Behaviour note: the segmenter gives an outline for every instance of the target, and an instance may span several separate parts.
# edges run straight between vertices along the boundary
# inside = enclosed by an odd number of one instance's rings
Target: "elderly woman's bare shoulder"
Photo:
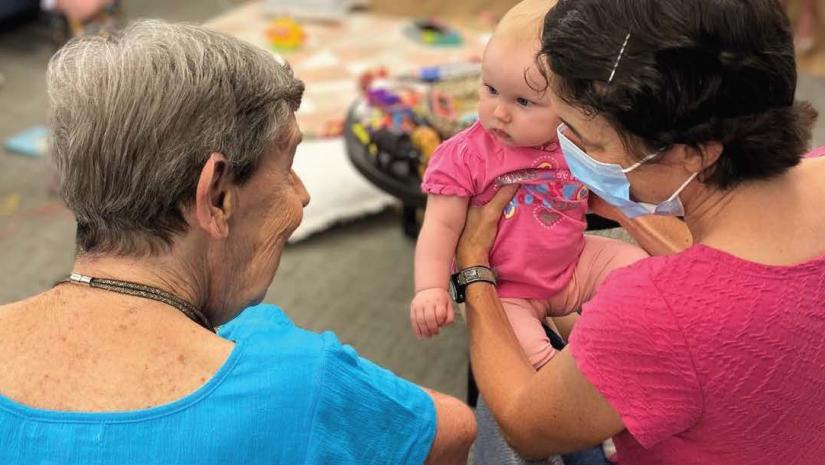
[[[45,303],[43,294],[38,294],[22,300],[10,302],[0,305],[0,334],[2,334],[9,325],[14,325],[26,320],[30,320],[34,318],[35,314],[47,307]]]
[[[169,310],[153,303],[137,307],[110,302],[104,297],[98,297],[96,306],[53,289],[28,299],[0,306],[0,356],[4,361],[4,369],[0,374],[0,395],[31,407],[54,410],[93,411],[133,410],[165,404],[181,398],[197,390],[217,372],[232,352],[234,344],[191,325],[184,316],[171,313],[172,318],[157,319],[158,313]]]

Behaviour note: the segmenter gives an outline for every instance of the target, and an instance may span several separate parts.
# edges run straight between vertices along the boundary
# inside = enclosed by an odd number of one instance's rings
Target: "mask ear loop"
[[[636,169],[643,164],[654,158],[658,156],[662,152],[658,152],[647,155],[643,158],[629,167],[627,168],[622,168],[622,172],[626,174],[627,173],[632,171]]]
[[[692,174],[665,202],[669,202],[676,198],[699,174],[698,170]]]

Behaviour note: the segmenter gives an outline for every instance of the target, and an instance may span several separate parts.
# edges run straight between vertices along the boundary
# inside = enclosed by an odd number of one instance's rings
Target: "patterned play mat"
[[[376,188],[359,174],[349,162],[342,137],[320,138],[344,120],[347,110],[360,95],[359,80],[363,72],[385,67],[392,75],[415,73],[423,67],[476,60],[480,57],[490,31],[466,28],[455,24],[450,25],[461,37],[460,43],[447,45],[427,45],[411,38],[409,29],[415,18],[394,17],[355,13],[336,23],[300,22],[306,39],[302,46],[292,51],[276,52],[291,65],[297,76],[304,80],[307,88],[301,108],[296,116],[307,141],[300,146],[295,161],[295,170],[303,179],[313,199],[305,211],[304,221],[292,238],[298,241],[335,224],[376,212],[396,203],[394,198]],[[271,50],[272,46],[267,35],[274,19],[266,10],[262,2],[253,2],[241,6],[208,22],[207,26]]]

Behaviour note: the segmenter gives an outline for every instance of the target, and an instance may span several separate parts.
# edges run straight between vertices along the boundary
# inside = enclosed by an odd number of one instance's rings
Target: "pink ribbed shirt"
[[[622,417],[627,430],[615,438],[620,463],[636,465],[685,465],[772,464],[819,465],[825,462],[825,256],[792,266],[769,266],[750,262],[699,244],[676,256],[649,258],[612,274],[585,309],[571,336],[570,349],[580,369]]]

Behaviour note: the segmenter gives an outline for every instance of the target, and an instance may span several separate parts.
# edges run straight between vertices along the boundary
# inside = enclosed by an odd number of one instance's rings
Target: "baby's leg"
[[[581,254],[572,278],[564,290],[550,299],[549,303],[551,315],[567,315],[560,318],[553,318],[559,326],[563,337],[567,339],[578,316],[575,312],[579,311],[582,305],[593,297],[598,288],[612,271],[628,266],[649,256],[644,250],[627,242],[599,236],[587,235],[585,239],[585,246]],[[616,453],[612,440],[608,439],[602,445],[603,452],[605,457],[611,457]]]
[[[558,294],[549,299],[550,313],[554,316],[566,315],[580,310],[583,303],[591,299],[598,288],[612,271],[625,267],[650,256],[638,246],[620,240],[591,235],[585,235],[585,245],[570,281],[566,287]]]
[[[553,356],[555,352],[541,322],[546,316],[546,307],[543,303],[533,300],[514,298],[501,298],[502,304],[511,326],[522,348],[532,365],[537,369],[547,363]]]

